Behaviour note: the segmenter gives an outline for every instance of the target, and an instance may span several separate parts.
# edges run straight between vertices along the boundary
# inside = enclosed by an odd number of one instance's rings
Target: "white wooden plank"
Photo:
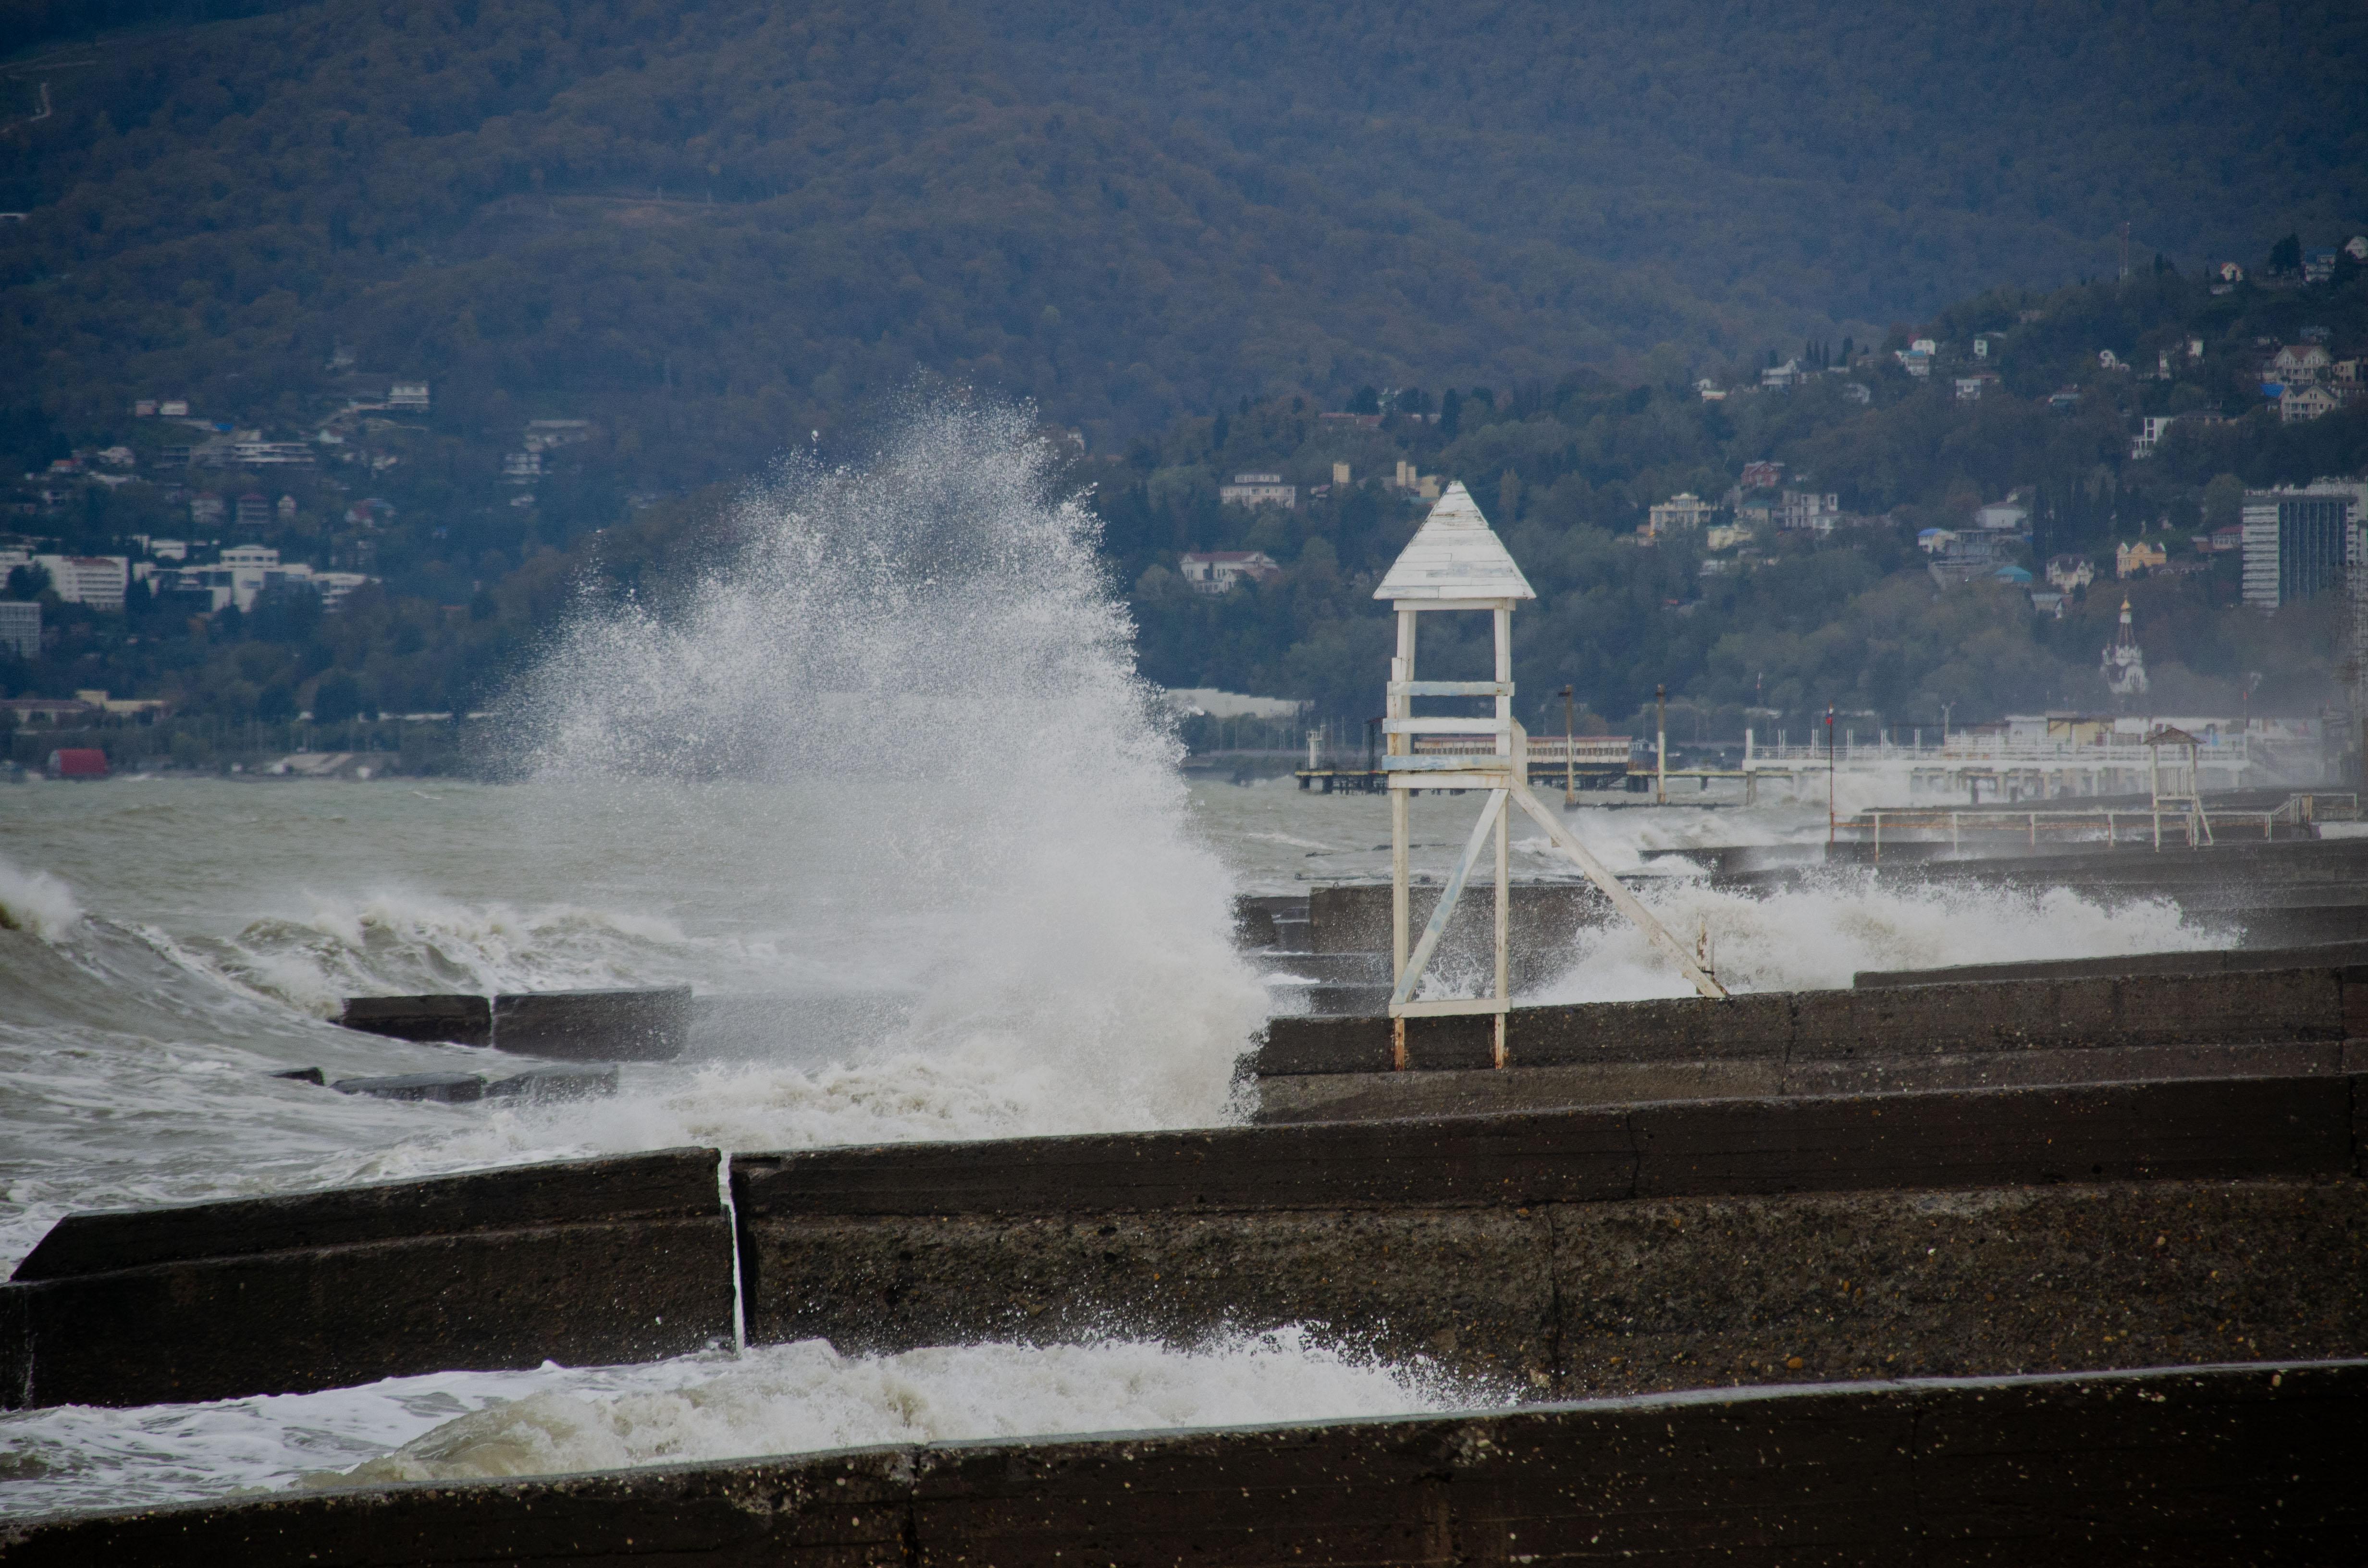
[[[1476,736],[1509,734],[1508,720],[1481,718],[1417,717],[1405,719],[1388,719],[1383,722],[1384,733],[1397,734],[1465,734]]]
[[[1510,1005],[1503,999],[1483,997],[1427,999],[1390,1004],[1388,1013],[1394,1018],[1493,1014],[1503,1015]]]

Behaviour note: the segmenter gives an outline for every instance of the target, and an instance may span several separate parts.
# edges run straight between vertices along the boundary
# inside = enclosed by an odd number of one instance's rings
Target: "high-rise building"
[[[19,658],[31,659],[39,655],[40,645],[40,605],[37,602],[0,602],[0,652],[12,653]]]
[[[2243,598],[2248,605],[2267,610],[2335,588],[2342,583],[2346,566],[2356,553],[2352,532],[2362,518],[2362,497],[2357,485],[2319,485],[2247,492],[2243,508]]]

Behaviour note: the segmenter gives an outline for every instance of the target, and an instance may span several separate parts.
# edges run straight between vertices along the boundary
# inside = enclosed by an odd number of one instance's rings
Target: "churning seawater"
[[[1232,894],[1371,874],[1386,863],[1383,801],[1182,780],[1176,747],[1133,669],[1131,629],[1096,560],[1090,517],[1048,494],[1049,460],[1020,415],[990,409],[921,414],[862,469],[787,473],[740,507],[736,541],[675,602],[586,602],[509,700],[524,783],[123,780],[0,791],[0,1254],[12,1265],[63,1212],[389,1179],[522,1161],[698,1143],[739,1150],[1209,1124],[1232,1119],[1231,1073],[1268,1006],[1258,975],[1230,943]],[[1132,1340],[1120,1324],[1102,1341],[1049,1349],[985,1345],[848,1358],[818,1343],[683,1358],[646,1368],[441,1374],[324,1393],[129,1411],[55,1410],[0,1418],[0,1510],[15,1512],[201,1496],[351,1471],[360,1480],[524,1473],[905,1440],[1308,1419],[1499,1402],[1510,1392],[1346,1357],[1306,1330],[1182,1346]],[[272,1077],[305,1066],[336,1077],[504,1066],[482,1052],[347,1034],[325,1021],[348,994],[678,983],[769,1001],[671,1063],[627,1066],[614,1098],[557,1105],[390,1103]],[[1902,893],[1849,882],[1758,901],[1712,892],[1676,861],[1649,898],[1686,929],[1709,920],[1725,973],[1748,988],[1846,983],[1853,968],[2201,946],[2166,905],[2102,909],[2069,894]],[[1811,816],[1777,805],[1756,812],[1588,812],[1581,830],[1619,867],[1650,848],[1805,837]],[[1628,932],[1603,931],[1575,949],[1556,998],[1678,994],[1677,980]],[[1441,868],[1461,838],[1468,801],[1417,801],[1418,862]],[[1558,869],[1532,842],[1523,869]]]

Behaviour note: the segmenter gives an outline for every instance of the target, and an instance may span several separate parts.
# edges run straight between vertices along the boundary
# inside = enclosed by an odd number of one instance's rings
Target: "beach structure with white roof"
[[[1527,788],[1526,734],[1512,716],[1511,612],[1519,602],[1537,596],[1462,483],[1451,484],[1374,592],[1396,607],[1397,640],[1386,691],[1384,770],[1392,803],[1393,989],[1390,1003],[1396,1067],[1406,1067],[1406,1017],[1482,1014],[1495,1016],[1495,1065],[1508,1066],[1509,860],[1509,807],[1519,804],[1634,924],[1671,957],[1702,994],[1723,997],[1725,991]],[[1490,996],[1417,998],[1422,976],[1480,855],[1493,838],[1496,891],[1494,994]],[[1486,790],[1486,802],[1419,938],[1410,940],[1408,800],[1421,789]],[[1487,612],[1494,621],[1494,678],[1481,681],[1424,681],[1415,674],[1420,614],[1441,611]],[[1488,755],[1415,755],[1412,737],[1430,734],[1490,737],[1494,744]],[[1493,717],[1416,715],[1417,699],[1492,699]]]

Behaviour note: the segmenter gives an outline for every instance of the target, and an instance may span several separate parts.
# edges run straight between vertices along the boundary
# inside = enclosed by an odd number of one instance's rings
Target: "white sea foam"
[[[638,1464],[807,1452],[861,1445],[1350,1418],[1510,1403],[1511,1391],[1452,1379],[1424,1362],[1382,1367],[1322,1346],[1295,1327],[1266,1335],[1235,1335],[1195,1349],[1122,1340],[1039,1347],[989,1345],[924,1349],[880,1357],[842,1356],[820,1340],[629,1367],[433,1374],[324,1392],[120,1410],[72,1406],[0,1416],[0,1513],[128,1506],[296,1484],[324,1486],[560,1472]]]
[[[1848,987],[1856,971],[2203,949],[2226,945],[2226,934],[2191,921],[2169,900],[2148,899],[2107,905],[2062,888],[2028,892],[1998,888],[1884,886],[1869,873],[1835,872],[1809,886],[1761,895],[1713,890],[1699,880],[1674,879],[1638,888],[1641,900],[1690,946],[1707,930],[1719,979],[1732,990],[1762,991]],[[1594,1002],[1691,994],[1688,984],[1634,927],[1619,921],[1583,932],[1569,967],[1540,993],[1540,1002]]]
[[[344,1475],[313,1479],[333,1483],[452,1480],[822,1450],[863,1445],[1316,1420],[1425,1411],[1475,1400],[1420,1366],[1376,1367],[1316,1346],[1296,1329],[1186,1351],[1131,1341],[1036,1347],[983,1345],[849,1358],[819,1340],[755,1351],[719,1375],[691,1383],[589,1394],[551,1391],[461,1416]]]
[[[1230,878],[1189,825],[1177,744],[1133,667],[1131,624],[1095,556],[1096,520],[1076,502],[1048,499],[1053,457],[1019,409],[938,407],[919,412],[867,468],[790,473],[738,512],[731,553],[666,614],[639,601],[586,606],[517,699],[537,733],[541,774],[573,788],[578,824],[666,834],[703,805],[684,779],[727,775],[781,784],[784,815],[739,824],[731,853],[793,885],[825,854],[860,888],[842,918],[909,953],[910,1006],[848,1058],[898,1064],[864,1099],[929,1099],[932,1073],[962,1104],[916,1109],[917,1126],[1053,1130],[1207,1123],[1225,1117],[1231,1066],[1264,1013],[1263,992],[1231,944]],[[815,1085],[802,1078],[774,1085],[803,1104]],[[760,1091],[733,1108],[743,1119],[768,1097]]]
[[[501,901],[479,905],[418,892],[383,891],[359,897],[313,894],[303,916],[269,916],[251,923],[218,949],[214,962],[224,975],[316,1017],[333,1017],[347,996],[447,992],[484,994],[507,990],[597,988],[656,983],[700,945],[666,916],[562,903],[522,908]]]
[[[0,858],[0,932],[23,932],[52,944],[65,940],[82,922],[85,915],[65,881],[44,870],[27,871]]]

